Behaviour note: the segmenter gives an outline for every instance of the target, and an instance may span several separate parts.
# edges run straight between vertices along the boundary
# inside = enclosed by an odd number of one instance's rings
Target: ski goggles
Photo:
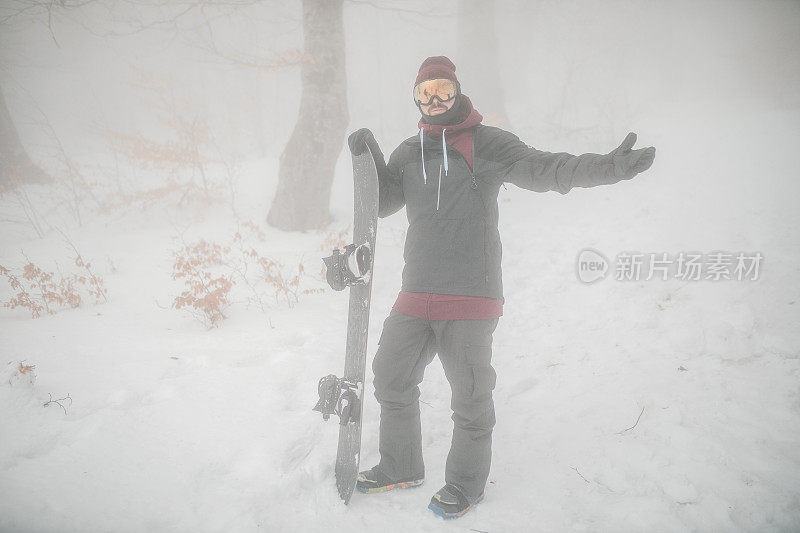
[[[428,105],[432,103],[434,97],[438,98],[441,102],[452,100],[458,93],[458,86],[453,80],[440,78],[422,81],[414,87],[413,92],[414,101],[419,105]]]

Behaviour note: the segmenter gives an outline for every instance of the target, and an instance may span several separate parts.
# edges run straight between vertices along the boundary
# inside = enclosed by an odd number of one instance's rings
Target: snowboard
[[[350,289],[344,372],[343,376],[329,375],[320,379],[318,386],[320,399],[314,409],[322,413],[323,419],[328,420],[331,414],[339,415],[340,424],[335,471],[336,485],[341,498],[348,504],[354,490],[359,468],[364,386],[373,265],[377,227],[379,192],[376,166],[370,151],[366,148],[363,154],[352,156],[354,184],[354,210],[353,241],[342,250],[336,249],[331,256],[323,258],[327,268],[326,275],[328,282],[334,290]]]

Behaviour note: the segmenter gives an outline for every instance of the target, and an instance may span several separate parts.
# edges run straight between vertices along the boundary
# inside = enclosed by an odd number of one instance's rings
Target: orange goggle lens
[[[415,102],[421,105],[426,105],[431,103],[435,96],[441,101],[447,101],[457,96],[458,90],[456,83],[448,79],[433,79],[421,82],[414,87],[413,96]]]

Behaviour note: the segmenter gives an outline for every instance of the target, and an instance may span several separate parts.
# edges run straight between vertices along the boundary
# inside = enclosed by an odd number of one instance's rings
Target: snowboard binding
[[[368,283],[371,275],[372,259],[372,252],[368,242],[360,245],[352,244],[346,246],[343,251],[339,249],[334,249],[331,256],[322,258],[327,268],[326,277],[329,284],[335,291],[340,291],[352,285]]]
[[[324,420],[328,420],[331,414],[335,414],[340,417],[340,425],[345,425],[350,422],[357,422],[360,418],[360,412],[361,402],[359,396],[360,383],[335,376],[331,374],[320,379],[318,389],[320,398],[313,410],[321,412]]]

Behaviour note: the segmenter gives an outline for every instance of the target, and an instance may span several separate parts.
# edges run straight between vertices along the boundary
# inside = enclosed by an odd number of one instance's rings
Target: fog
[[[446,55],[454,61],[465,94],[478,85],[503,88],[512,130],[533,146],[579,152],[588,144],[612,147],[622,129],[642,128],[636,117],[666,108],[696,112],[727,99],[744,106],[765,105],[780,109],[797,107],[800,78],[797,25],[800,9],[796,2],[496,2],[496,25],[469,38],[478,42],[495,33],[500,79],[486,79],[457,48],[457,4],[453,2],[344,2],[349,130],[364,126],[373,129],[386,152],[413,132],[419,114],[409,95],[421,59],[433,55]],[[302,51],[301,2],[264,2],[234,1],[193,8],[191,3],[145,2],[88,2],[84,5],[24,10],[25,1],[3,6],[2,53],[4,94],[26,147],[43,159],[48,156],[37,105],[49,119],[72,155],[108,151],[102,130],[155,132],[151,106],[153,95],[141,82],[143,75],[167,86],[174,97],[187,102],[194,113],[207,117],[213,134],[245,157],[279,156],[296,121],[300,97],[299,66],[280,67],[271,72],[257,68],[290,51]],[[491,103],[475,101],[479,110]]]
[[[412,134],[419,114],[409,95],[420,60],[436,54],[453,58],[464,91],[489,123],[505,127],[536,148],[551,151],[606,153],[619,143],[627,131],[638,131],[642,142],[655,145],[669,121],[706,116],[713,133],[717,116],[755,109],[797,109],[800,81],[797,2],[547,2],[501,1],[469,18],[479,3],[354,1],[343,3],[348,131],[367,126],[373,131],[387,156],[400,141]],[[64,155],[82,163],[85,179],[107,186],[108,172],[96,167],[114,157],[116,174],[127,146],[118,136],[134,136],[162,143],[179,133],[163,122],[181,119],[201,124],[208,137],[198,149],[230,162],[278,159],[296,125],[302,92],[299,73],[302,65],[315,60],[304,51],[301,2],[239,1],[212,3],[70,1],[56,6],[34,1],[9,3],[2,7],[2,84],[9,112],[25,149],[37,164],[53,175],[65,174]],[[348,186],[347,157],[340,156],[334,186]],[[336,139],[326,138],[323,143],[330,150]],[[128,167],[122,174],[132,175],[137,169]]]
[[[549,152],[609,154],[631,131],[638,134],[637,148],[656,147],[652,168],[614,185],[537,193],[511,185],[498,189],[505,307],[494,337],[492,363],[497,370],[495,443],[486,500],[458,523],[476,531],[790,531],[800,526],[797,480],[800,475],[799,332],[800,177],[794,155],[800,142],[800,1],[678,0],[530,1],[268,0],[1,0],[0,10],[0,137],[0,366],[0,531],[264,531],[440,530],[442,524],[425,507],[441,481],[450,440],[450,388],[439,364],[430,364],[421,389],[427,485],[413,494],[356,495],[346,508],[336,494],[333,468],[338,427],[313,413],[318,377],[342,370],[349,294],[329,289],[320,258],[351,242],[353,227],[353,168],[347,137],[360,128],[370,128],[386,158],[406,139],[418,135],[420,111],[412,100],[412,86],[423,59],[444,54],[454,62],[461,87],[487,123],[512,132],[530,147]],[[626,252],[678,255],[685,252],[763,255],[761,276],[752,280],[608,279],[591,285],[577,275],[576,256],[587,249],[605,260]],[[403,211],[378,220],[366,373],[361,466],[369,469],[378,459],[378,418],[370,364],[401,284],[408,222]]]

